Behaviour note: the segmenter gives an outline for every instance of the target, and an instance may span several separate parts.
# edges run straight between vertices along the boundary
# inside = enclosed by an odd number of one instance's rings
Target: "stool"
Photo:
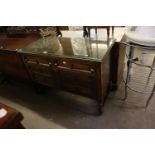
[[[97,37],[97,29],[100,28],[104,29],[104,27],[107,31],[107,38],[109,38],[110,32],[110,26],[83,26],[83,37],[87,36],[85,37],[91,37],[91,32],[90,34],[91,29],[95,29],[95,33]],[[112,28],[112,36],[114,32],[114,25]]]
[[[6,110],[7,112],[7,113],[4,117],[0,118],[0,129],[22,129],[24,128],[22,124],[21,123],[21,122],[23,119],[24,118],[22,114],[18,111],[12,108],[1,103],[0,104],[0,109],[2,109],[2,108]]]
[[[124,79],[125,87],[125,93],[124,100],[126,100],[128,96],[128,92],[127,89],[131,89],[129,90],[139,93],[146,94],[150,94],[148,99],[147,100],[145,107],[146,109],[148,106],[150,101],[153,96],[153,95],[155,92],[155,82],[152,89],[152,91],[148,92],[149,91],[145,92],[137,90],[134,89],[130,87],[129,83],[131,78],[131,72],[132,64],[134,64],[141,67],[145,67],[150,69],[150,72],[147,79],[147,83],[146,83],[147,85],[149,81],[152,73],[155,68],[155,55],[152,63],[152,65],[148,66],[150,65],[146,65],[143,63],[138,63],[139,60],[138,57],[134,58],[134,50],[135,48],[140,49],[141,49],[142,53],[144,51],[146,51],[147,54],[152,54],[151,51],[155,51],[155,47],[148,46],[144,46],[133,43],[129,43],[125,42],[123,43],[121,43],[129,47],[129,52],[128,56],[126,52],[127,62],[127,73],[125,81]],[[155,54],[155,52],[152,53]]]

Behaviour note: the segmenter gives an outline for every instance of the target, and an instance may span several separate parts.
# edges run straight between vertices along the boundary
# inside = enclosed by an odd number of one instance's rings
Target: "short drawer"
[[[59,68],[63,67],[61,68],[66,68],[71,69],[72,67],[72,65],[73,63],[69,61],[64,59],[60,59],[58,62],[58,66]]]
[[[36,55],[38,56],[32,55],[25,55],[23,56],[24,62],[28,63],[32,63],[36,64],[34,63],[40,64],[49,65],[53,63],[50,59],[46,57],[40,56]]]
[[[27,63],[27,66],[30,71],[33,72],[44,74],[46,74],[50,76],[52,73],[52,71],[50,65],[34,64],[35,63]]]
[[[95,73],[96,71],[96,65],[94,64],[88,64],[75,62],[74,64],[73,62],[73,69],[77,70],[81,70],[88,71]]]

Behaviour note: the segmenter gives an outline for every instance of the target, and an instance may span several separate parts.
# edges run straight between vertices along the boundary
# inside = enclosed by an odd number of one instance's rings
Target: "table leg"
[[[97,27],[95,27],[95,33],[97,37]]]
[[[107,27],[107,38],[109,38],[110,34],[110,27]]]
[[[129,52],[129,57],[127,63],[127,73],[125,83],[125,93],[124,100],[126,100],[128,95],[128,91],[127,93],[128,86],[127,88],[128,83],[130,80],[131,76],[130,71],[131,73],[132,64],[131,59],[132,61],[134,54],[134,53],[133,49],[134,51],[133,47],[130,47]]]
[[[101,115],[103,112],[102,107],[103,109],[103,103],[104,102],[100,101],[98,103],[98,115]]]
[[[90,27],[86,27],[88,28],[88,37],[92,36],[91,35],[91,28]]]
[[[152,99],[153,95],[155,91],[155,83],[154,86],[150,95],[146,103],[145,109],[146,108],[147,108],[151,99]]]
[[[57,36],[63,37],[62,36],[62,32],[60,30],[59,26],[56,26],[56,32]]]
[[[114,26],[112,26],[112,36],[114,36]]]
[[[83,26],[83,37],[88,37],[88,33],[87,28],[86,26]]]
[[[149,83],[151,75],[152,75],[153,69],[155,66],[155,56],[152,64],[151,69],[151,70],[148,77],[147,81],[147,85]]]

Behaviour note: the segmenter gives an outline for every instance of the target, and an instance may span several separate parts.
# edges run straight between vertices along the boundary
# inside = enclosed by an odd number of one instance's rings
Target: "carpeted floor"
[[[45,94],[40,95],[35,93],[35,91],[29,86],[18,84],[14,85],[6,84],[0,86],[0,102],[4,103],[8,105],[17,109],[22,112],[24,116],[23,125],[27,128],[85,128],[89,129],[90,128],[147,128],[155,128],[155,119],[154,114],[155,112],[154,97],[151,101],[149,106],[146,111],[142,108],[145,103],[143,95],[137,95],[129,92],[129,100],[122,106],[123,102],[117,99],[123,97],[124,89],[123,84],[116,93],[110,93],[105,105],[103,114],[100,116],[96,116],[96,102],[87,98],[69,94],[65,92],[56,91],[54,90],[50,90]],[[135,104],[141,108],[134,107]]]

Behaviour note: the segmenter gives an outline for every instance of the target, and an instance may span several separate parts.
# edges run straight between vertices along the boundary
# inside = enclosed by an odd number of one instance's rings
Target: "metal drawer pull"
[[[96,70],[92,68],[90,69],[91,73],[94,73],[95,71]]]
[[[54,63],[54,66],[58,66],[58,63]]]
[[[37,62],[35,61],[27,60],[27,63],[30,64],[37,64]]]
[[[39,63],[39,65],[45,66],[49,67],[51,65],[50,61],[48,64],[43,63]]]
[[[65,61],[61,62],[65,65],[67,62]]]

